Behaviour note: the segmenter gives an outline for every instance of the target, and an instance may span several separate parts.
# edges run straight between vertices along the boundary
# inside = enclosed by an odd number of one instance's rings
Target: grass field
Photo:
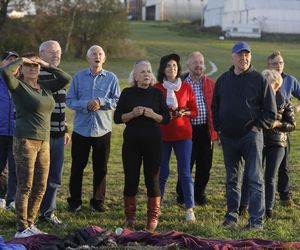
[[[174,161],[172,160],[171,173],[167,185],[167,189],[158,228],[159,232],[175,230],[211,239],[235,239],[258,238],[287,241],[300,241],[300,209],[296,206],[289,208],[281,207],[278,201],[274,211],[274,219],[266,221],[264,230],[259,232],[244,232],[239,229],[224,229],[221,225],[224,219],[225,209],[225,174],[221,148],[215,145],[213,165],[210,181],[207,188],[209,202],[207,206],[195,208],[197,222],[193,224],[186,224],[184,216],[184,209],[176,204],[175,193],[175,187],[177,176]],[[185,62],[189,53],[195,50],[201,50],[205,56],[206,61],[213,61],[217,66],[219,71],[210,77],[215,79],[230,66],[230,50],[236,40],[219,40],[216,34],[201,32],[170,23],[138,22],[131,22],[132,31],[130,38],[134,43],[140,57],[118,58],[108,58],[104,68],[114,71],[118,76],[123,88],[126,84],[126,80],[131,69],[133,62],[141,57],[149,59],[152,63],[154,72],[156,72],[160,57],[171,52],[176,52],[181,55],[183,68],[186,68]],[[122,227],[124,219],[122,203],[123,175],[121,157],[122,133],[124,127],[120,125],[113,125],[112,143],[107,180],[107,195],[106,204],[108,208],[106,212],[100,214],[92,211],[89,207],[89,200],[91,196],[92,184],[92,173],[90,163],[86,168],[83,187],[83,210],[75,215],[67,212],[68,183],[70,172],[70,146],[66,146],[65,157],[65,168],[62,185],[58,197],[58,215],[68,226],[64,229],[59,229],[46,225],[39,225],[40,228],[50,233],[63,237],[79,228],[85,227],[89,225],[97,225],[110,230],[114,230],[118,227]],[[300,54],[299,41],[282,41],[275,39],[273,40],[247,40],[252,48],[253,63],[258,70],[263,70],[266,65],[266,57],[274,50],[281,50],[286,63],[286,72],[295,76],[300,80],[299,61]],[[299,157],[300,147],[299,130],[297,129],[293,134],[291,155],[290,160],[292,172],[292,188],[294,201],[300,205],[300,164]],[[5,239],[11,239],[15,232],[15,221],[13,212],[0,210],[0,235],[4,235]],[[146,220],[146,192],[142,176],[138,198],[137,223],[136,230],[142,230]],[[84,60],[80,61],[64,61],[62,67],[72,74],[79,69],[87,66]],[[239,218],[241,227],[247,223],[247,216]],[[68,119],[71,126],[72,111],[68,110]]]

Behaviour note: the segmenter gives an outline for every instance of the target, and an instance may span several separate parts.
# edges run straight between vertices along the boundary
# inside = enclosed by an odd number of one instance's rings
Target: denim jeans
[[[205,196],[205,191],[210,175],[210,171],[212,166],[213,148],[210,137],[208,133],[208,129],[207,124],[203,125],[193,125],[192,151],[191,162],[191,173],[192,171],[194,163],[195,165],[194,192],[195,203],[201,203],[201,199]],[[176,188],[178,199],[183,201],[183,194],[181,186],[182,186],[180,181],[178,177]]]
[[[288,200],[292,199],[292,194],[290,188],[290,170],[289,163],[290,143],[290,134],[288,134],[288,147],[285,148],[285,154],[283,159],[280,165],[278,173],[278,186],[277,186],[279,194],[281,200]]]
[[[267,146],[264,150],[265,155],[266,159],[265,176],[265,201],[266,209],[272,209],[274,206],[275,201],[276,185],[276,178],[280,164],[282,161],[284,157],[285,153],[285,148],[281,147],[276,147]]]
[[[226,173],[226,188],[227,212],[225,216],[226,220],[230,220],[238,223],[238,209],[240,204],[242,176],[242,167],[240,163],[241,158],[245,159],[244,173],[247,180],[249,200],[249,221],[250,225],[263,225],[263,217],[265,210],[264,183],[262,162],[263,140],[263,135],[262,131],[256,130],[252,130],[240,137],[227,137],[221,134],[220,137],[223,150]]]
[[[184,200],[185,205],[186,209],[193,208],[194,206],[194,189],[192,177],[191,173],[190,164],[192,149],[192,140],[188,140],[172,141],[167,142],[163,142],[162,149],[162,162],[160,170],[160,186],[161,196],[163,200],[163,197],[166,183],[170,172],[170,168],[169,164],[172,148],[173,148],[176,156],[177,164],[177,169],[179,178],[182,185]]]
[[[12,136],[0,136],[0,198],[5,198],[5,194],[6,196],[6,203],[7,205],[11,202],[15,200],[16,188],[17,183],[16,178],[16,174],[15,163],[12,150],[13,138]],[[8,164],[8,170],[6,167]]]
[[[56,210],[56,206],[57,192],[59,187],[61,183],[61,177],[63,172],[64,158],[64,136],[59,137],[50,137],[50,166],[48,178],[47,183],[47,187],[41,204],[40,211],[41,215],[46,216],[50,216]]]
[[[16,206],[16,214],[18,231],[23,231],[34,223],[44,194],[46,189],[48,175],[50,162],[49,149],[49,141],[45,141],[14,137],[13,142],[13,153],[15,161],[17,173],[17,181]]]

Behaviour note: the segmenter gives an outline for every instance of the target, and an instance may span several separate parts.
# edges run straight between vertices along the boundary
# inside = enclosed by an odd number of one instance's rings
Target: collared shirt
[[[196,101],[198,109],[198,114],[196,118],[192,119],[191,120],[192,125],[199,125],[206,124],[207,122],[207,110],[203,92],[203,83],[201,79],[199,80],[201,81],[197,82],[193,81],[190,74],[189,74],[185,80],[187,82],[191,84],[196,98]]]
[[[298,80],[293,76],[283,73],[282,74],[283,81],[282,85],[279,90],[283,96],[285,100],[286,100],[290,101],[292,97],[293,96],[299,100],[300,100],[300,85]]]
[[[120,94],[120,89],[117,77],[111,72],[104,70],[99,74],[95,76],[91,73],[90,69],[85,69],[76,73],[74,77],[71,85],[67,94],[66,104],[71,109],[75,110],[73,131],[85,137],[100,137],[112,131],[112,112],[116,107]],[[100,109],[94,112],[88,110],[87,108],[88,102],[97,98],[100,101],[101,105]]]

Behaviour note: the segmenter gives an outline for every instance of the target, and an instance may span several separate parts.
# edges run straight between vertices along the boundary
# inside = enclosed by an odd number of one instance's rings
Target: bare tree
[[[0,31],[3,27],[7,17],[7,13],[8,5],[10,1],[11,0],[0,0]]]

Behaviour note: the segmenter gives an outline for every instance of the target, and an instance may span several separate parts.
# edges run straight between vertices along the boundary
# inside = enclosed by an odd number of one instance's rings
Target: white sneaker
[[[186,212],[186,221],[188,222],[192,222],[196,221],[195,215],[193,209],[194,208],[189,208],[191,209],[187,209]]]
[[[47,233],[40,230],[33,224],[30,226],[30,231],[34,234],[32,235],[43,234],[47,234]]]
[[[6,205],[6,203],[5,199],[0,198],[0,209],[5,209]]]
[[[15,210],[15,201],[10,202],[8,205],[7,203],[6,209],[9,210]]]
[[[28,237],[34,235],[34,233],[32,232],[30,227],[28,227],[28,228],[24,230],[21,232],[17,232],[14,237],[17,238],[21,238]]]

